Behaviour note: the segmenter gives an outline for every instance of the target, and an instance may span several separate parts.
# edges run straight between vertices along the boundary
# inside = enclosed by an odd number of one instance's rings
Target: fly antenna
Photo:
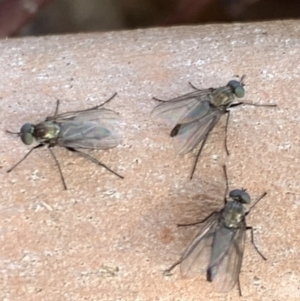
[[[16,135],[20,135],[22,133],[18,132],[14,132],[7,130],[6,131],[7,133]]]
[[[242,86],[245,86],[244,80],[246,77],[246,75],[245,74],[241,76],[240,82]],[[232,77],[240,78],[240,76],[239,75],[235,75]]]
[[[243,74],[240,81],[242,85],[242,86],[246,86],[245,85],[244,81],[246,77],[245,73],[244,76]]]

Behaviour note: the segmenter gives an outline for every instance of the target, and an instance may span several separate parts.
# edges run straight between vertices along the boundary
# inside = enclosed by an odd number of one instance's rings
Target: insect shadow
[[[77,111],[73,111],[60,114],[58,112],[60,102],[57,100],[55,112],[53,116],[46,117],[45,121],[37,124],[26,123],[21,127],[20,132],[15,133],[7,130],[8,133],[18,135],[24,144],[31,145],[35,140],[38,144],[32,148],[23,158],[6,172],[10,172],[14,169],[29,156],[32,151],[46,145],[57,166],[64,188],[68,189],[59,163],[52,149],[56,145],[63,147],[71,152],[76,153],[98,165],[103,167],[120,178],[125,178],[104,164],[88,154],[78,150],[78,148],[87,149],[98,149],[103,150],[115,147],[121,143],[121,136],[113,129],[115,124],[119,122],[119,114],[109,109],[102,108],[118,94],[116,93],[103,103],[89,109]]]
[[[199,89],[189,83],[195,91],[169,100],[162,100],[154,97],[153,99],[161,103],[154,108],[151,114],[166,120],[174,127],[171,131],[170,136],[175,138],[175,148],[177,153],[183,155],[190,152],[201,143],[190,176],[191,180],[196,169],[197,163],[201,153],[210,133],[223,115],[227,114],[225,130],[225,137],[224,144],[227,155],[229,155],[227,144],[227,132],[230,115],[230,108],[236,107],[242,105],[246,105],[266,107],[275,107],[277,104],[256,104],[245,102],[241,102],[233,103],[236,98],[243,98],[245,94],[244,84],[245,74],[239,79],[234,79],[228,82],[226,86],[217,88]]]
[[[245,237],[246,230],[250,230],[251,236],[251,242],[257,252],[263,260],[266,260],[265,256],[259,251],[254,241],[254,237],[253,228],[246,225],[246,217],[257,203],[266,195],[266,192],[257,200],[251,208],[247,211],[243,204],[250,204],[251,199],[248,193],[243,189],[237,189],[230,191],[229,196],[230,201],[226,198],[228,191],[228,181],[226,167],[223,166],[224,173],[226,178],[226,189],[224,199],[224,207],[219,211],[213,212],[202,221],[188,224],[178,224],[178,226],[192,226],[202,223],[204,224],[201,230],[188,247],[178,261],[165,271],[165,275],[170,275],[171,270],[180,264],[180,272],[182,277],[189,278],[196,276],[203,272],[206,272],[206,281],[213,282],[216,287],[217,291],[224,293],[230,291],[237,283],[240,296],[242,296],[241,288],[239,278],[244,251]]]

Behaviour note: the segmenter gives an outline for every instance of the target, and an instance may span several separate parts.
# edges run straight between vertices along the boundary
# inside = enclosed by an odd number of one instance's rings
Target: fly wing
[[[175,137],[175,149],[178,154],[185,154],[193,150],[205,137],[214,127],[218,122],[221,116],[222,116],[222,112],[218,110],[213,110],[212,108],[203,116],[195,121],[180,125],[177,135]]]
[[[211,88],[204,90],[198,90],[178,97],[170,100],[169,101],[165,101],[154,108],[151,114],[156,117],[156,116],[165,120],[169,122],[171,126],[175,126],[177,123],[181,123],[182,118],[183,119],[192,112],[194,112],[193,116],[198,114],[197,118],[202,115],[200,114],[204,114],[202,104],[208,100],[209,100],[209,96],[212,92]]]
[[[218,219],[219,213],[215,213],[208,219],[198,235],[195,238],[186,250],[182,256],[180,266],[181,277],[190,278],[198,275],[207,269],[210,260],[213,242],[214,235],[218,224]]]
[[[223,248],[220,253],[220,257],[212,258],[209,269],[213,269],[214,277],[212,280],[218,291],[224,293],[230,291],[234,286],[237,282],[241,268],[243,256],[245,239],[245,231],[246,227],[245,223],[242,223],[241,227],[235,231],[231,239],[227,239],[226,243],[222,245],[222,241],[218,246],[218,240],[217,235],[214,244],[214,248]],[[221,231],[221,227],[218,233],[224,237],[220,239],[226,239]]]
[[[77,148],[96,149],[107,149],[112,148],[121,143],[121,136],[118,132],[121,130],[120,126],[119,115],[115,112],[98,106],[91,109],[77,112],[70,112],[59,115],[56,116],[54,120],[59,124],[61,128],[57,144],[61,146]]]

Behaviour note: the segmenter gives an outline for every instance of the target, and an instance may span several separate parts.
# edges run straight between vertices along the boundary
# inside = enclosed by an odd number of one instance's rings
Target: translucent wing
[[[198,275],[202,272],[206,270],[209,264],[213,244],[213,240],[216,229],[218,225],[218,219],[219,213],[215,213],[208,219],[198,235],[195,238],[189,246],[181,257],[180,270],[182,277],[190,278]]]
[[[179,121],[183,119],[193,111],[195,114],[199,114],[198,119],[203,113],[204,115],[202,104],[210,99],[209,98],[212,92],[212,89],[207,89],[205,90],[198,90],[184,95],[170,100],[169,101],[165,101],[154,108],[152,112],[152,116],[156,116],[168,121],[172,127],[178,123],[182,123]]]
[[[240,228],[230,233],[228,232],[232,229],[225,228],[221,228],[217,231],[214,242],[213,249],[218,248],[217,252],[213,251],[211,260],[209,268],[212,275],[212,280],[216,288],[220,292],[227,292],[231,290],[237,282],[241,268],[243,256],[245,239],[245,223],[243,223]],[[217,253],[219,253],[218,256],[213,256]]]
[[[61,129],[57,143],[61,146],[77,148],[96,149],[108,149],[116,146],[121,143],[121,135],[117,131],[117,127],[120,131],[120,126],[119,115],[115,112],[98,106],[91,109],[75,112],[70,112],[58,115],[52,119],[60,125]]]
[[[214,110],[211,108],[205,115],[195,121],[180,125],[178,132],[175,137],[175,141],[174,141],[176,152],[179,154],[185,154],[193,150],[204,138],[214,127],[218,122],[221,116],[222,116],[222,112],[218,110]]]

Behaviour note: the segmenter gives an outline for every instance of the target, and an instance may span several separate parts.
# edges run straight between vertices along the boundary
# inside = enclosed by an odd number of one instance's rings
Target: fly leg
[[[211,214],[204,219],[200,221],[192,223],[184,224],[177,224],[178,227],[185,226],[192,226],[203,223],[210,218],[210,217],[216,213],[217,212],[212,212]],[[178,265],[182,262],[182,261],[181,257],[179,260],[172,264],[169,268],[164,271],[164,275],[167,276],[171,276],[170,272]]]
[[[263,260],[267,260],[267,259],[259,250],[254,241],[254,236],[253,227],[246,227],[246,230],[250,230],[251,232],[251,242],[254,247],[254,248],[259,255],[260,255]]]
[[[228,127],[230,115],[230,110],[226,110],[225,112],[227,115],[225,129],[225,135],[224,144],[225,150],[227,154],[228,156],[229,154],[229,152],[227,144],[227,137]],[[241,102],[238,102],[240,103],[237,103],[230,105],[230,108],[239,106],[245,103]]]
[[[237,103],[231,104],[230,107],[231,108],[239,106],[244,104],[244,102],[239,102]]]
[[[178,227],[182,227],[191,226],[197,225],[205,222],[209,219],[215,214],[219,212],[215,211],[213,212],[203,219],[203,220],[191,223],[181,224],[177,224]]]
[[[203,89],[200,89],[198,88],[189,81],[188,84],[195,90],[199,91],[203,91]],[[211,93],[216,89],[214,88],[208,88],[207,90],[211,91],[209,92]]]
[[[225,133],[224,146],[228,157],[229,153],[227,142],[227,137],[228,127],[230,115],[230,111],[228,109],[226,112],[227,115],[225,129]]]
[[[171,276],[172,274],[170,273],[176,266],[180,264],[182,260],[181,259],[177,261],[168,268],[169,269],[164,270],[163,274],[166,276]]]
[[[112,96],[101,104],[102,105],[100,105],[96,107],[100,107],[106,104],[112,100],[112,99],[116,97],[117,93],[116,91]]]
[[[94,110],[99,108],[103,106],[112,100],[117,94],[117,92],[115,92],[112,96],[101,104],[91,108],[85,110],[79,111],[77,112],[82,112]]]
[[[227,201],[226,197],[228,193],[229,188],[228,177],[227,172],[226,165],[223,165],[223,170],[226,183],[226,188],[224,196],[224,205],[226,205]]]
[[[59,104],[60,106],[60,101],[58,98],[57,101],[56,108],[54,113],[54,117],[58,114]]]
[[[57,165],[60,176],[65,190],[67,190],[67,188],[64,178],[60,165],[54,153],[50,147],[48,147],[48,149],[56,164]]]
[[[259,201],[267,195],[267,192],[264,192],[256,201],[252,206],[246,213],[247,216],[250,212]]]
[[[240,102],[238,103],[237,103],[230,105],[230,108],[236,107],[242,105],[247,105],[259,107],[275,107],[278,105],[274,104],[256,104],[244,102]],[[227,144],[227,137],[228,127],[230,115],[230,111],[228,110],[226,111],[227,115],[225,130],[225,137],[224,144],[227,155],[229,155],[229,152]]]
[[[116,172],[111,169],[107,166],[99,161],[93,157],[85,153],[73,148],[67,147],[67,148],[69,151],[77,153],[83,157],[98,165],[103,167],[120,178],[123,179],[124,179],[124,177],[120,175]]]
[[[164,103],[164,102],[168,102],[170,100],[164,100],[154,97],[152,97],[153,100]]]
[[[231,105],[230,104],[230,108],[236,107],[242,105],[246,105],[260,107],[275,107],[278,105],[274,104],[259,104],[244,102],[238,102],[240,103],[235,103]]]
[[[43,146],[44,146],[44,144],[40,144],[32,148],[31,149],[23,158],[12,167],[8,170],[7,169],[8,174],[10,172],[15,168],[29,156],[32,151]]]
[[[238,275],[237,285],[238,283],[239,296],[242,297],[242,293],[241,288],[240,279]]]
[[[188,84],[195,90],[200,91],[202,90],[198,88],[189,81]]]
[[[192,226],[197,225],[203,223],[213,216],[213,215],[217,213],[218,212],[212,212],[212,213],[202,220],[197,222],[185,224],[177,224],[178,227]],[[164,275],[168,276],[172,275],[169,273],[178,265],[182,262],[182,258],[181,258],[173,264],[167,269],[164,271]]]
[[[79,113],[91,111],[99,108],[103,106],[112,100],[117,94],[116,91],[112,96],[101,104],[94,107],[79,111],[73,112],[75,113]]]
[[[213,128],[209,129],[203,140],[200,148],[196,156],[195,162],[190,176],[190,181],[193,177],[194,173],[196,169],[197,164],[199,159],[199,157],[205,144],[208,137],[212,129]]]

